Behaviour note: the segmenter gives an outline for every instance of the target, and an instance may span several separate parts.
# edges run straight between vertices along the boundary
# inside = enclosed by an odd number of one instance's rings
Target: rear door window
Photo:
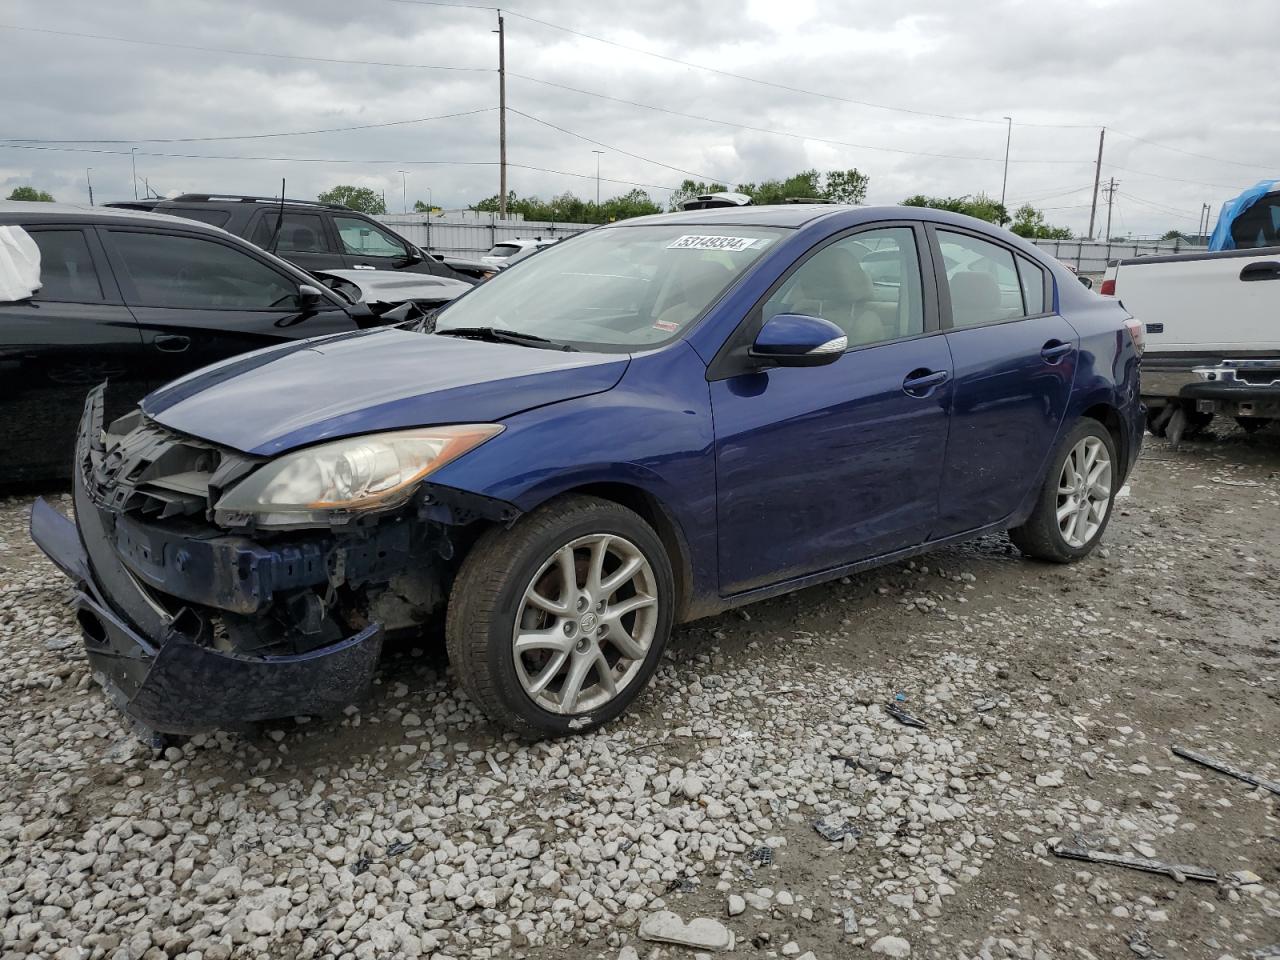
[[[40,271],[41,287],[34,296],[36,300],[85,303],[100,302],[104,299],[101,285],[84,232],[79,229],[49,229],[31,228],[26,231],[35,242],[40,252]]]
[[[291,310],[297,307],[297,283],[248,253],[225,244],[196,237],[112,230],[109,235],[133,288],[127,300],[133,306],[239,310]]]
[[[279,236],[275,243],[274,252],[281,255],[293,253],[332,253],[320,215],[286,212],[282,218]],[[269,211],[261,215],[250,241],[263,249],[271,250],[279,215]]]
[[[958,328],[1016,319],[1025,315],[1022,290],[1012,251],[999,245],[970,235],[938,230],[937,237],[944,264],[951,303],[952,325]]]

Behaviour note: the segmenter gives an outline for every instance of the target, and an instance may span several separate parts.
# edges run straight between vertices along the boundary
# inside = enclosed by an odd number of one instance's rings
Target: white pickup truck
[[[1215,415],[1231,417],[1249,433],[1280,417],[1280,195],[1279,191],[1260,198],[1232,227],[1238,249],[1118,260],[1110,263],[1099,293],[1119,298],[1128,312],[1145,324],[1146,346],[1142,362],[1142,397],[1148,407],[1147,426],[1155,435],[1166,435],[1176,442],[1204,429]]]

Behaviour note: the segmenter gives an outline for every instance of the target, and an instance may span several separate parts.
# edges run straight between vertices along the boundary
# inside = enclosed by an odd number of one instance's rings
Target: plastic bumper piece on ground
[[[383,635],[380,625],[374,624],[338,643],[299,655],[251,657],[216,650],[196,643],[195,638],[207,632],[199,613],[188,607],[169,620],[160,637],[144,636],[119,614],[103,590],[75,525],[41,498],[34,503],[31,519],[31,537],[59,568],[76,582],[75,607],[92,673],[125,713],[150,729],[165,733],[186,734],[288,716],[329,714],[363,698],[369,688],[381,651]]]

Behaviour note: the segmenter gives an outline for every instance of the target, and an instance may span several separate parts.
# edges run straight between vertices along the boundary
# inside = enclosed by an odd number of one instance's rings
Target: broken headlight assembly
[[[228,526],[291,527],[330,525],[358,513],[387,509],[409,500],[418,481],[501,432],[504,427],[496,424],[469,424],[421,428],[352,437],[295,451],[268,462],[226,492],[215,505],[215,521]]]

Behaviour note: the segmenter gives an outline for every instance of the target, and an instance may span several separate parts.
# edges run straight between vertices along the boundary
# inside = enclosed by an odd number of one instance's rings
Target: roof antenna
[[[276,253],[278,242],[282,230],[284,211],[286,178],[282,178],[280,197],[280,202],[277,219],[269,250],[272,254]]]

